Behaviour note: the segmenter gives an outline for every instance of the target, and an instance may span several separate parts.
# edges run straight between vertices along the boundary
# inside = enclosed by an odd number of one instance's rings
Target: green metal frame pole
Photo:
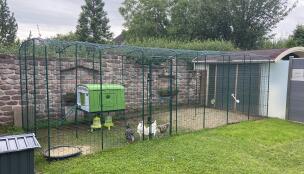
[[[149,139],[152,139],[152,134],[151,130],[152,132],[151,128],[152,130],[151,124],[152,126],[152,77],[153,79],[152,74],[152,61],[149,61],[149,66],[148,81],[148,86],[149,96],[148,94],[149,100],[149,114],[148,118],[149,132]]]
[[[170,99],[169,103],[169,107],[170,119],[170,127],[169,134],[172,135],[172,111],[173,105],[172,107],[173,103],[172,104],[173,100],[173,85],[172,87],[173,81],[173,67],[172,63],[173,65],[172,56],[169,61],[170,61],[170,65],[169,69],[170,73],[169,84],[169,90],[170,96],[169,101]]]
[[[195,105],[194,103],[195,109],[195,118],[197,115],[197,110],[198,96],[198,88],[197,90],[198,86],[197,81],[198,76],[197,78],[198,74],[196,70],[195,71],[195,95],[194,100],[195,98]],[[196,56],[198,60],[198,58],[199,55],[197,51]]]
[[[176,65],[175,80],[175,85],[176,95],[176,99],[175,106],[176,104],[175,111],[175,118],[176,116],[175,120],[176,132],[177,135],[178,127],[178,67],[177,63],[178,65],[178,59],[176,55],[175,67]]]
[[[122,64],[121,67],[122,69],[121,72],[122,70],[121,75],[122,76],[121,81],[122,85],[124,86],[124,58],[125,57],[121,56],[122,58],[122,62],[121,60]]]
[[[25,44],[25,75],[26,91],[26,129],[28,133],[29,131],[29,104],[28,89],[28,75],[27,60],[27,42],[29,41],[26,41]]]
[[[99,52],[99,63],[100,65],[99,70],[100,78],[99,76],[100,80],[99,78],[100,84],[100,121],[102,126],[102,119],[101,119],[103,115],[103,98],[102,100],[103,93],[102,88],[103,80],[102,75],[103,77],[102,61],[102,53],[100,49]],[[101,128],[101,148],[103,151],[104,147],[104,141],[103,128]]]
[[[242,84],[242,102],[241,100],[242,104],[242,112],[245,113],[245,79],[243,75],[242,79],[243,77]],[[243,62],[243,68],[245,71],[246,63],[245,61],[246,55],[244,55]]]
[[[95,85],[96,81],[95,68],[95,67],[95,48],[92,56],[93,60],[93,82]]]
[[[62,51],[60,47],[59,50],[59,54],[58,52],[59,60],[59,69],[60,73],[59,71],[60,88],[60,104],[61,116],[61,120],[65,119],[64,118],[64,114],[63,99],[63,94],[62,79]]]
[[[230,94],[229,96],[230,90],[230,85],[229,87],[230,83],[230,64],[231,58],[229,55],[228,60],[228,71],[227,76],[228,74],[227,79],[227,99],[226,103],[227,101],[226,105],[227,109],[226,118],[226,123],[229,124],[229,104]]]
[[[207,78],[208,80],[207,76],[208,78],[207,63],[206,65],[207,61],[207,55],[204,56],[204,60],[205,66],[204,64],[205,68],[205,77],[204,75],[205,80],[204,87],[204,102],[203,117],[203,128],[207,127],[206,126],[206,96],[207,96],[209,95],[205,93],[207,93],[207,88],[206,90],[207,86]]]
[[[45,69],[46,85],[46,91],[47,97],[46,95],[47,101],[47,115],[48,123],[47,121],[48,129],[48,156],[50,156],[51,141],[50,138],[51,138],[50,135],[51,131],[50,133],[50,111],[49,94],[49,86],[48,82],[49,84],[48,73],[48,59],[47,46],[44,47],[45,59]]]
[[[78,75],[78,44],[76,44],[75,47],[75,96],[77,96],[77,91]],[[76,138],[78,138],[78,117],[77,119],[78,115],[78,109],[76,106],[75,112],[75,116],[74,120],[75,118],[76,128]]]
[[[145,114],[145,72],[144,61],[144,57],[143,52],[141,52],[142,66],[142,119],[143,125],[146,125],[145,124],[144,116]],[[144,126],[143,126],[142,135],[144,141],[145,134],[144,136]]]
[[[21,104],[21,108],[22,124],[23,124],[24,115],[24,111],[23,106],[24,108],[23,95],[23,89],[22,74],[23,74],[22,71],[22,61],[21,50],[23,46],[24,45],[21,45],[18,51],[19,61],[19,71],[20,75],[19,73],[20,79],[20,93],[21,97],[20,95],[21,101],[20,100]]]
[[[247,112],[248,116],[248,121],[250,119],[250,115],[251,105],[251,87],[252,75],[252,71],[251,73],[252,69],[251,71],[252,67],[251,68],[252,64],[252,59],[250,55],[249,70],[249,95],[248,99],[249,97],[248,106],[248,114]]]
[[[271,62],[269,58],[268,67],[268,73],[267,84],[268,82],[267,87],[268,85],[267,90],[267,107],[266,105],[267,108],[266,113],[267,111],[266,116],[269,117],[269,102],[270,88],[270,74]]]
[[[195,98],[194,96],[195,101],[194,106],[195,106],[194,110],[195,108],[195,118],[197,115],[197,110],[198,96],[198,92],[197,88],[198,88],[197,80],[198,76],[197,78],[198,74],[196,70],[195,72]]]
[[[222,90],[221,88],[222,94],[222,100],[221,107],[224,111],[224,81],[225,77],[224,79],[225,73],[225,65],[224,60],[225,62],[225,58],[223,55],[222,69]]]
[[[32,42],[33,41],[32,51],[33,51],[32,55],[33,59],[33,83],[34,89],[33,89],[34,105],[34,110],[33,108],[34,114],[33,114],[34,116],[34,132],[36,135],[37,131],[37,116],[36,112],[37,114],[36,105],[36,58],[35,51],[36,53],[35,48],[35,41],[33,38]]]

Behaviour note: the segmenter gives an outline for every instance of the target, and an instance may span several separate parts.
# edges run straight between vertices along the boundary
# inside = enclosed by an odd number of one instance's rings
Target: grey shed
[[[4,136],[0,137],[0,174],[34,174],[34,150],[35,148],[39,148],[41,147],[35,136],[35,134],[31,133],[33,134],[24,134],[16,135]]]

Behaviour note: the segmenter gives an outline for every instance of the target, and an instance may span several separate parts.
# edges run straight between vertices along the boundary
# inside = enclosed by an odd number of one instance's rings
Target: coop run
[[[23,128],[27,131],[35,133],[42,147],[43,154],[56,157],[79,151],[83,154],[88,154],[103,150],[121,146],[138,141],[168,136],[180,133],[199,130],[249,120],[268,117],[269,73],[270,58],[245,52],[231,52],[201,51],[137,47],[121,45],[103,45],[79,42],[70,42],[36,39],[31,39],[22,43],[19,51],[20,65]],[[73,147],[71,150],[65,147]]]

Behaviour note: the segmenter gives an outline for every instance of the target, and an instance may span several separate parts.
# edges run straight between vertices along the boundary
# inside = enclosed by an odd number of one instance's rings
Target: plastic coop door
[[[89,100],[89,90],[84,86],[78,86],[77,89],[77,104],[79,108],[83,110],[88,112],[90,111]]]

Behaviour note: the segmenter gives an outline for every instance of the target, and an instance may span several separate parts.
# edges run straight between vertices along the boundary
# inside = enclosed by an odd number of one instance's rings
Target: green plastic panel
[[[122,85],[114,84],[103,84],[102,87],[102,101],[103,106],[102,111],[109,111],[124,110],[125,108],[125,103],[124,88]],[[89,93],[89,112],[100,112],[101,110],[100,105],[100,94],[101,96],[100,88],[100,84],[84,84],[80,86],[84,86],[88,89]]]

